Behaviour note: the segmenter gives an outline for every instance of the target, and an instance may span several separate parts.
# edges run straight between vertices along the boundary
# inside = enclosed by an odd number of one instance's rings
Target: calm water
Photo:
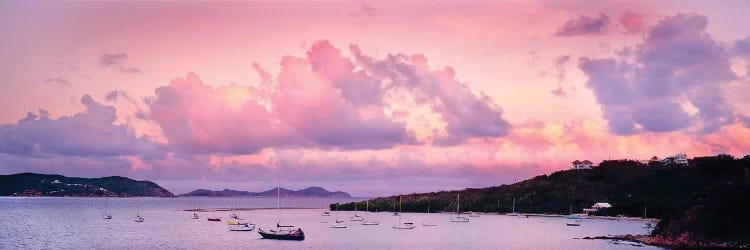
[[[523,218],[500,215],[483,215],[467,223],[452,223],[448,214],[404,214],[401,219],[417,223],[418,227],[412,230],[397,230],[390,227],[399,218],[386,213],[372,213],[367,216],[376,216],[382,224],[378,226],[364,226],[348,220],[354,212],[338,212],[329,217],[320,216],[327,204],[335,202],[348,202],[362,199],[353,198],[349,199],[299,198],[281,200],[282,207],[311,208],[317,209],[286,209],[281,211],[282,223],[302,226],[308,239],[301,242],[288,242],[261,239],[256,230],[249,232],[230,232],[225,222],[209,222],[204,219],[212,212],[199,213],[201,220],[190,219],[192,213],[181,210],[195,208],[221,208],[229,206],[238,199],[226,198],[120,198],[108,200],[112,220],[101,220],[106,198],[22,198],[0,197],[0,249],[220,249],[253,247],[283,249],[532,249],[657,249],[653,247],[640,247],[600,240],[582,240],[573,238],[612,234],[639,234],[645,232],[640,222],[599,220],[585,220],[581,227],[567,227],[561,218]],[[263,229],[276,224],[276,209],[260,209],[249,212],[244,210],[240,215]],[[258,208],[275,207],[276,198],[242,198],[242,206]],[[337,217],[347,219],[348,229],[332,229],[326,221],[333,221]],[[141,213],[147,220],[143,223],[133,223],[135,208],[140,207]],[[434,227],[421,227],[423,221],[430,221],[440,226]],[[214,212],[225,220],[228,216],[228,212]]]

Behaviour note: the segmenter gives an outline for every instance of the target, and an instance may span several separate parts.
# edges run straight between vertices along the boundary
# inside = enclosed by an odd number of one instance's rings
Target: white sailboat
[[[358,215],[357,212],[357,202],[355,202],[354,207],[355,205],[355,209],[354,216],[350,218],[350,221],[364,221],[364,217]]]
[[[347,226],[344,221],[345,220],[339,220],[338,215],[338,203],[336,203],[335,212],[335,223],[329,227],[334,228],[347,228]]]
[[[105,206],[105,212],[102,218],[105,219],[112,219],[112,215],[109,213],[108,206],[109,200],[109,196],[107,196]]]
[[[139,212],[139,204],[140,203],[136,202],[136,217],[134,221],[137,222],[144,222],[145,220],[145,218],[140,215]]]
[[[462,216],[460,212],[460,194],[458,194],[457,197],[456,214],[453,216],[451,216],[451,221],[454,222],[470,222],[470,219],[467,217]]]
[[[515,212],[515,207],[516,199],[514,196],[512,206],[512,212],[508,214],[505,215],[512,216],[520,216],[520,214]]]
[[[230,214],[230,218],[235,219],[233,220],[227,220],[227,224],[230,225],[246,225],[250,224],[250,223],[246,221],[239,216],[241,203],[241,198],[238,198],[237,204],[237,208],[234,209],[235,212]],[[245,231],[243,230],[237,230],[240,231]],[[231,212],[231,207],[230,210]],[[251,230],[246,230],[249,231]]]
[[[394,224],[393,227],[393,228],[398,229],[413,229],[417,226],[414,223],[410,222],[403,222],[401,217],[402,209],[401,200],[401,196],[399,196],[399,204],[398,223]]]
[[[379,225],[379,221],[377,219],[373,219],[369,209],[369,199],[366,204],[367,213],[368,215],[365,221],[362,222],[362,225]]]
[[[439,225],[435,224],[429,220],[430,210],[430,205],[428,205],[427,212],[427,218],[428,220],[424,222],[423,221],[423,226],[437,226]]]

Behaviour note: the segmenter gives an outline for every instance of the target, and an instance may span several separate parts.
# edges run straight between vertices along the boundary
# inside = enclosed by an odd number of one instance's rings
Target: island
[[[93,178],[68,177],[61,175],[52,175],[32,173],[20,173],[9,175],[0,175],[0,196],[62,197],[175,197],[171,192],[150,181],[139,181],[124,177],[116,176]]]
[[[274,188],[269,190],[260,192],[238,191],[236,190],[226,189],[219,191],[215,191],[204,189],[197,189],[189,193],[177,195],[181,197],[198,196],[221,197],[240,197],[244,196],[265,197],[277,197],[277,188]],[[346,192],[338,191],[329,191],[321,187],[310,187],[300,190],[292,190],[283,188],[279,188],[278,192],[281,197],[319,197],[342,198],[348,198],[352,196]]]
[[[574,169],[560,171],[512,184],[482,188],[471,188],[462,190],[409,194],[399,196],[381,197],[367,201],[371,211],[390,211],[397,208],[400,198],[403,212],[427,212],[428,205],[434,211],[455,211],[457,194],[461,196],[461,211],[504,213],[559,214],[580,213],[587,209],[593,216],[632,217],[646,217],[660,220],[650,235],[634,236],[600,237],[637,241],[648,244],[675,247],[750,247],[750,215],[750,155],[739,159],[723,155],[691,158],[686,164],[664,164],[631,160],[607,160],[590,169]],[[354,210],[356,205],[352,203],[330,204],[331,210],[338,205],[338,210]],[[593,211],[588,208],[599,202],[613,206]],[[365,201],[357,203],[360,209],[364,207]]]

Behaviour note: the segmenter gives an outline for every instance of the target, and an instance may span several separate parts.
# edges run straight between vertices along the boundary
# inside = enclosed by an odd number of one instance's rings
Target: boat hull
[[[265,239],[282,240],[286,240],[301,241],[305,239],[305,237],[304,233],[300,231],[300,233],[298,234],[278,234],[271,232],[267,232],[260,229],[259,228],[258,233]]]

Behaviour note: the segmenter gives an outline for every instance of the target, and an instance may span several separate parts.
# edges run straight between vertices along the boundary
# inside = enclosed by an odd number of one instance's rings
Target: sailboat
[[[339,220],[338,215],[338,203],[336,203],[335,210],[335,215],[336,213],[335,220],[335,224],[334,224],[329,227],[334,228],[347,228],[347,226],[344,222],[343,220]]]
[[[651,222],[647,222],[641,227],[645,228],[650,229],[654,227],[654,226]],[[647,213],[647,207],[644,207],[643,220],[647,219],[646,215]]]
[[[212,209],[212,213],[210,217],[207,217],[207,221],[218,222],[222,221],[221,220],[221,218],[216,216],[215,217],[215,213],[216,209]],[[214,193],[212,190],[212,196],[210,197],[214,197]]]
[[[572,206],[570,206],[569,211],[569,215],[567,216],[565,216],[567,226],[578,226],[582,225],[579,223],[582,222],[582,217],[572,214]]]
[[[452,216],[451,219],[452,222],[470,222],[470,219],[467,217],[461,216],[460,209],[460,194],[458,194],[457,197],[457,201],[456,212],[455,216]]]
[[[391,215],[395,216],[399,216],[399,212],[396,212],[395,205],[395,201],[393,204],[393,214]]]
[[[356,201],[354,205],[355,207],[355,211],[354,216],[350,218],[350,221],[364,221],[364,217],[358,215],[357,212],[357,205]]]
[[[366,207],[368,216],[366,220],[362,222],[362,225],[379,225],[379,221],[373,219],[370,212],[369,207],[369,199],[366,203]]]
[[[217,209],[212,209],[212,215],[209,217],[207,217],[207,221],[218,222],[220,222],[222,218],[215,216],[215,210]]]
[[[230,225],[248,225],[249,223],[243,220],[239,215],[241,200],[241,198],[238,198],[237,207],[235,210],[236,212],[230,214],[230,218],[236,219],[234,220],[227,220],[227,224]],[[230,210],[231,212],[231,207]]]
[[[139,204],[140,203],[136,202],[136,219],[133,221],[138,222],[144,222],[145,220],[145,218],[140,215],[139,212]]]
[[[192,216],[192,219],[199,219],[200,218],[198,214],[195,212],[194,212]]]
[[[410,222],[403,222],[401,219],[402,208],[401,201],[401,196],[399,196],[399,214],[398,212],[399,219],[398,223],[393,225],[393,228],[398,229],[414,229],[415,227],[414,223]]]
[[[515,207],[516,199],[514,196],[512,206],[512,212],[505,215],[512,216],[520,216],[520,214],[515,212]]]
[[[259,228],[258,233],[265,239],[288,240],[295,240],[300,241],[305,239],[305,234],[301,228],[291,229],[292,226],[280,226],[280,184],[277,188],[277,218],[276,229],[270,229],[267,231]]]
[[[423,221],[423,226],[437,226],[437,224],[435,224],[430,221],[429,222],[430,206],[429,204],[427,210],[427,214],[428,220],[424,222]]]
[[[105,212],[102,218],[105,219],[112,219],[112,215],[109,212],[108,207],[109,199],[109,195],[106,199],[105,208]]]

